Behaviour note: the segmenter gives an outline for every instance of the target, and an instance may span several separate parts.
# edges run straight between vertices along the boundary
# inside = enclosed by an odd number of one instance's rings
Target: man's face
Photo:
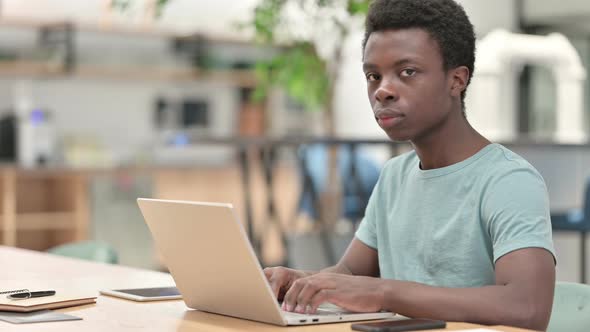
[[[393,141],[415,141],[426,137],[444,124],[452,110],[451,82],[443,68],[442,57],[437,42],[423,29],[403,29],[401,30],[388,30],[371,33],[365,47],[363,59],[363,68],[367,80],[368,96],[376,119],[379,125]]]

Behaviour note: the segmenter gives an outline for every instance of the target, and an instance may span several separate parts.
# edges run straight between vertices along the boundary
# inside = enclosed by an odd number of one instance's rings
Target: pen
[[[32,298],[42,297],[55,295],[57,293],[53,290],[49,290],[45,291],[41,291],[25,292],[11,294],[7,296],[10,299],[16,300]]]

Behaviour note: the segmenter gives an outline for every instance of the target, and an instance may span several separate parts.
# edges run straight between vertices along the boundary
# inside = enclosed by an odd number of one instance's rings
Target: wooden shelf
[[[186,81],[205,80],[228,83],[237,86],[252,87],[256,85],[256,77],[253,70],[198,70],[189,68],[185,69],[180,68],[163,68],[121,67],[81,65],[71,74],[75,77],[97,79],[113,79],[136,80],[176,81]]]
[[[201,68],[192,68],[188,65],[178,67],[168,66],[135,65],[131,60],[129,64],[111,65],[101,65],[85,64],[77,60],[77,54],[74,37],[76,31],[85,31],[121,35],[127,35],[139,37],[158,38],[176,42],[188,39],[188,43],[202,41],[208,44],[217,45],[240,45],[253,47],[253,42],[246,39],[216,37],[196,32],[192,33],[181,32],[146,26],[131,26],[111,24],[88,24],[65,20],[57,20],[47,21],[13,17],[2,17],[0,21],[0,27],[13,27],[25,29],[33,29],[56,35],[59,45],[65,53],[61,61],[56,61],[40,59],[19,59],[0,61],[0,76],[67,77],[75,77],[93,79],[176,81],[212,80],[227,83],[239,87],[254,87],[256,83],[256,77],[253,70],[244,70],[228,68],[209,70]],[[39,41],[37,46],[44,47],[43,41]]]
[[[29,18],[13,17],[4,17],[0,19],[0,27],[9,27],[31,29],[37,29],[59,25],[63,25],[67,23],[66,21],[62,20],[42,20]]]
[[[28,29],[35,29],[48,28],[70,24],[75,27],[75,30],[110,34],[151,37],[158,38],[185,38],[193,36],[197,34],[208,40],[221,43],[244,44],[250,44],[251,42],[247,37],[231,36],[220,36],[219,34],[213,35],[196,31],[181,31],[174,29],[161,28],[154,25],[131,25],[112,23],[90,23],[76,22],[69,20],[43,20],[20,17],[2,17],[0,20],[0,27],[10,27]]]
[[[63,69],[59,66],[51,65],[50,63],[44,62],[30,61],[19,60],[15,61],[0,61],[0,75],[3,76],[58,76],[64,74]]]
[[[123,67],[107,66],[79,65],[73,71],[69,72],[64,71],[60,66],[45,62],[35,61],[0,61],[0,76],[24,76],[59,77],[70,77],[90,79],[142,80],[161,81],[187,81],[206,80],[220,82],[242,87],[254,87],[257,83],[256,76],[254,70],[196,70],[189,68],[144,68],[137,66],[127,66]]]

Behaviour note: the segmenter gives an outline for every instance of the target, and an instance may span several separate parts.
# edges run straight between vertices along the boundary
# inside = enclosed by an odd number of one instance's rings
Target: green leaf
[[[254,8],[254,17],[252,24],[255,29],[255,35],[261,42],[269,43],[274,41],[274,32],[280,21],[280,16],[283,8],[287,0],[263,0]]]
[[[366,15],[368,11],[370,3],[370,0],[348,0],[348,4],[347,9],[349,13],[349,14],[354,15],[360,15],[358,14]]]
[[[164,7],[166,6],[169,1],[170,0],[157,0],[156,3],[156,16],[159,17],[162,15]]]
[[[310,110],[318,109],[326,103],[329,84],[325,61],[319,57],[313,46],[309,42],[304,43],[299,43],[281,53],[269,61],[261,62],[256,65],[256,73],[259,84],[253,95],[257,98],[262,98],[267,95],[269,89],[273,86],[277,86],[281,87],[296,101],[300,103]]]

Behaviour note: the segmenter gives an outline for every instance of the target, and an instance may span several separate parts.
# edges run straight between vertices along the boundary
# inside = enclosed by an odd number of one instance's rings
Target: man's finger
[[[322,303],[329,302],[333,299],[334,295],[336,292],[334,290],[330,289],[322,289],[315,293],[309,302],[310,311],[309,312],[313,314],[314,312],[315,314],[318,308]]]
[[[268,281],[275,298],[278,298],[278,296],[281,286],[282,286],[277,277],[276,268],[265,268],[263,271]]]
[[[263,271],[267,279],[269,279],[272,275],[274,271],[274,268],[267,268],[263,269]]]
[[[307,282],[307,278],[301,278],[294,281],[289,289],[286,293],[283,300],[283,306],[284,310],[289,311],[293,311],[295,308],[299,294]]]
[[[300,292],[297,298],[297,303],[295,308],[295,312],[302,313],[306,313],[308,305],[311,299],[317,292],[321,290],[321,288],[317,282],[317,280],[313,280],[311,277],[305,285]]]
[[[280,285],[275,281],[270,281],[270,284],[269,282],[272,291],[274,295],[275,299],[278,299],[278,297],[280,289]]]

